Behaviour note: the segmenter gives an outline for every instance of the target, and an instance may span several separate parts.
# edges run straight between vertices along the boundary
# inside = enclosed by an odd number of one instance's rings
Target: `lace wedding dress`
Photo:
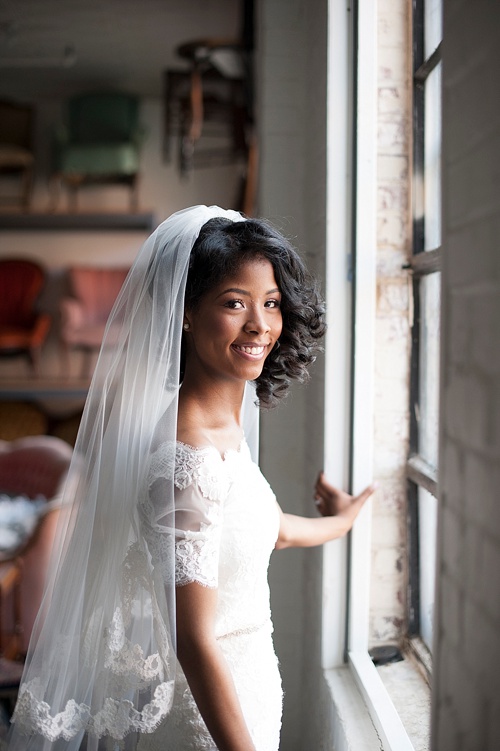
[[[248,728],[258,751],[278,751],[282,706],[281,681],[273,645],[267,577],[269,558],[277,539],[279,520],[274,494],[252,458],[244,440],[239,450],[229,450],[223,459],[215,447],[194,448],[177,442],[174,483],[176,488],[176,585],[180,586],[192,582],[217,588],[216,636],[230,668]],[[141,735],[138,751],[215,751],[216,747],[200,715],[179,665],[173,707],[166,719],[152,735]],[[149,485],[151,492],[167,478],[169,445],[161,444],[152,457]]]

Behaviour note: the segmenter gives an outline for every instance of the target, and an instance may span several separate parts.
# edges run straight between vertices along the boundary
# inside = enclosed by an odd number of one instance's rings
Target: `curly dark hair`
[[[315,359],[315,352],[321,349],[317,341],[326,333],[325,308],[316,282],[308,273],[302,261],[290,242],[266,221],[258,219],[235,222],[222,218],[214,218],[204,224],[191,252],[185,296],[185,307],[194,311],[204,294],[237,271],[244,262],[257,257],[266,259],[272,264],[278,287],[281,293],[281,307],[283,326],[278,342],[266,359],[261,375],[256,379],[256,391],[260,407],[272,408],[287,394],[292,380],[307,381],[309,376],[308,367]]]

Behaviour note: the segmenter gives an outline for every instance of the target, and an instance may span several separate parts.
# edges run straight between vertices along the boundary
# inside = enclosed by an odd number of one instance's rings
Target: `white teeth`
[[[237,349],[244,352],[248,354],[255,355],[261,354],[264,350],[264,346],[257,347],[241,346],[237,346]]]

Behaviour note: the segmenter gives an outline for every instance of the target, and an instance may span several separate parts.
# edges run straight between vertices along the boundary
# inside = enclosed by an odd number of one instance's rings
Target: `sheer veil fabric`
[[[125,282],[112,311],[84,411],[66,488],[49,583],[32,637],[8,746],[11,751],[76,751],[82,745],[88,751],[103,749],[135,749],[139,733],[152,733],[169,711],[175,679],[175,612],[173,480],[162,483],[161,488],[151,487],[148,472],[153,454],[162,443],[173,448],[164,454],[174,465],[184,293],[190,252],[203,224],[215,216],[243,222],[241,214],[216,207],[196,206],[170,216],[145,242]],[[245,390],[243,415],[248,444],[255,447],[257,419],[254,388]]]

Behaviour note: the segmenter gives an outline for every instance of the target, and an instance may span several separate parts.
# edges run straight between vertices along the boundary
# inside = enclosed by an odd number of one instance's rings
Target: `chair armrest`
[[[51,316],[46,313],[42,313],[37,316],[34,326],[32,337],[32,341],[35,346],[41,345],[44,341],[50,328],[51,322]]]

